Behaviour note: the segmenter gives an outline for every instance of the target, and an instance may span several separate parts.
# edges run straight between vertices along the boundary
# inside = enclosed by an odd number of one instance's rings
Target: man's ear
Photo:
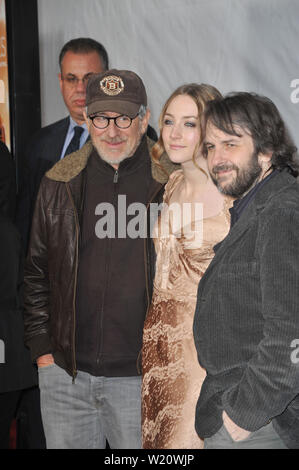
[[[266,153],[259,153],[258,156],[258,161],[261,167],[266,171],[271,167],[272,161],[272,157],[273,153],[272,152],[268,152]]]
[[[83,110],[83,116],[89,132],[90,133],[91,120],[87,117],[86,112],[87,111]]]
[[[61,73],[58,74],[59,83],[61,91],[62,93],[62,90],[63,82]]]

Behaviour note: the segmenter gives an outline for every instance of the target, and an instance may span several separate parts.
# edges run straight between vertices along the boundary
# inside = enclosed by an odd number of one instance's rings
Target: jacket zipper
[[[103,342],[103,337],[102,339],[103,331],[104,307],[106,299],[107,286],[108,282],[108,276],[110,260],[108,258],[109,255],[110,257],[111,243],[108,238],[108,243],[109,245],[107,251],[107,258],[105,264],[105,272],[106,278],[105,289],[103,293],[103,297],[101,310],[100,327],[99,326],[100,338],[96,359],[96,363],[98,367],[99,366],[100,360],[99,361],[99,356],[100,352],[99,349]],[[113,178],[113,183],[115,186],[118,182],[118,179],[119,175],[118,170],[115,170],[115,172]],[[116,192],[116,187],[114,186],[113,202],[114,204],[112,205],[115,205]]]
[[[75,217],[76,223],[76,251],[75,255],[76,259],[75,264],[75,274],[73,294],[73,327],[72,346],[72,350],[73,372],[72,370],[73,384],[77,375],[76,363],[75,346],[76,322],[76,300],[77,280],[78,264],[79,242],[79,220],[77,211],[68,183],[66,183],[67,192],[74,210]]]

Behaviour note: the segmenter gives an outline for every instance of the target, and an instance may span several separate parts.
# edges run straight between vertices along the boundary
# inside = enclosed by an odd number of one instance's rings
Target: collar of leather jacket
[[[46,174],[47,177],[52,180],[62,182],[68,182],[78,175],[86,166],[89,158],[93,150],[93,145],[90,139],[81,149],[68,155],[53,166]],[[166,183],[171,173],[180,168],[180,165],[172,163],[165,152],[160,159],[161,166],[159,166],[152,161],[151,169],[153,179],[162,184]],[[148,151],[150,152],[155,142],[147,137]]]

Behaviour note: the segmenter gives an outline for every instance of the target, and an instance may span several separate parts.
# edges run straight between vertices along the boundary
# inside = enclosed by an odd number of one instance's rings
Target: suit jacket
[[[0,213],[8,217],[13,221],[15,216],[16,196],[16,188],[15,167],[13,159],[8,149],[4,143],[0,141]]]
[[[28,143],[24,155],[24,173],[22,176],[17,201],[16,223],[22,237],[25,250],[26,252],[28,243],[32,217],[36,198],[41,180],[44,175],[60,158],[60,157],[71,118],[67,117],[41,129],[35,134],[31,138]]]
[[[292,343],[299,333],[299,187],[296,179],[283,170],[274,176],[257,193],[223,241],[215,247],[216,254],[199,285],[197,303],[194,321],[194,336],[200,364],[207,370],[207,376],[202,387],[196,410],[196,430],[201,437],[209,437],[218,431],[222,424],[223,409],[237,425],[249,431],[256,431],[273,419],[274,427],[289,448],[299,448],[299,363],[292,359]]]

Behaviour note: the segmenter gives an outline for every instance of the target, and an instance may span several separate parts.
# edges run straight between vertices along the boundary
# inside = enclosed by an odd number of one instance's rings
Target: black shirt
[[[117,172],[94,151],[90,157],[86,169],[86,183],[80,245],[76,307],[76,351],[77,369],[87,372],[95,376],[127,376],[138,375],[137,361],[142,344],[143,324],[147,306],[145,284],[144,249],[144,239],[127,236],[122,233],[134,216],[127,214],[127,207],[137,202],[145,206],[152,191],[152,186],[157,184],[151,177],[151,163],[147,147],[147,142],[145,137],[133,156],[121,162]],[[110,218],[99,208],[103,203],[112,214]],[[100,238],[101,228],[108,233],[111,228],[111,236]],[[119,230],[119,223],[127,216],[126,225]],[[125,206],[119,209],[120,199]],[[104,219],[108,224],[101,224]]]
[[[277,174],[277,170],[272,171],[267,177],[262,180],[251,189],[245,196],[240,199],[235,200],[233,204],[233,207],[229,209],[231,216],[231,228],[237,221],[240,217],[242,213],[245,209],[250,203],[253,199],[258,191],[276,174]]]

